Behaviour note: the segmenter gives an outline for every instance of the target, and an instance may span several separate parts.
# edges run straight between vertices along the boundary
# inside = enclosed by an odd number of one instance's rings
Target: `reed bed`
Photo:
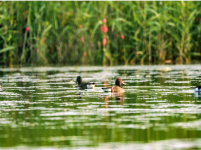
[[[70,1],[66,2],[62,1],[58,2],[54,1],[2,1],[0,4],[0,64],[5,66],[22,65],[114,65],[155,64],[163,64],[167,63],[174,64],[179,64],[200,63],[201,57],[201,2],[195,1],[169,1],[165,2],[155,1],[151,2],[141,1],[116,1],[118,2],[110,1],[106,2],[100,1]]]

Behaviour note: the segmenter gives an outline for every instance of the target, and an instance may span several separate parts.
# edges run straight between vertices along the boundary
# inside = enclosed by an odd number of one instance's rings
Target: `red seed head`
[[[81,40],[83,44],[84,42],[84,37],[81,37]]]
[[[107,42],[107,39],[105,38],[104,37],[102,42],[103,46],[105,46]]]
[[[101,32],[103,32],[107,33],[108,31],[108,29],[106,25],[102,25],[104,26],[101,26]]]
[[[42,38],[42,42],[44,43],[45,42],[45,38]]]
[[[124,40],[125,36],[124,38],[124,35],[121,35],[122,40]]]
[[[107,21],[104,17],[103,22],[104,23],[108,22]]]
[[[29,31],[29,27],[26,27],[25,31],[28,32]]]
[[[85,50],[84,52],[84,57],[88,56],[87,55],[87,52]]]
[[[80,23],[79,28],[82,29],[82,24],[81,25]]]
[[[106,25],[105,24],[104,31],[106,34],[108,31],[108,29]]]

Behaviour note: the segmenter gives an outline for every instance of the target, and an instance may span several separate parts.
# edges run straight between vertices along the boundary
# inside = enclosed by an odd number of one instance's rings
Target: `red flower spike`
[[[81,37],[81,40],[83,44],[84,42],[84,37]]]
[[[85,50],[84,52],[84,57],[88,56],[87,55],[87,52]]]
[[[105,37],[102,42],[103,46],[105,46],[107,42],[107,39]]]
[[[80,23],[79,28],[82,29],[82,24],[81,25]]]
[[[124,38],[124,35],[121,35],[122,40],[124,40],[125,36]]]
[[[45,42],[45,38],[42,38],[42,42],[44,43]]]
[[[29,27],[26,27],[25,30],[27,33],[29,31]]]
[[[107,21],[104,17],[103,22],[104,23],[108,22]]]
[[[107,33],[108,31],[108,29],[106,25],[102,25],[104,26],[101,26],[101,32],[103,32]]]

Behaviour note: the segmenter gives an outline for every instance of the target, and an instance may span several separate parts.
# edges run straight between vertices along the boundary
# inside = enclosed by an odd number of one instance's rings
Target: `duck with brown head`
[[[121,85],[125,85],[125,84],[122,80],[121,78],[117,78],[115,82],[115,85],[110,87],[104,87],[102,88],[104,92],[116,92],[114,93],[121,92],[119,93],[124,92],[124,90],[121,86]]]

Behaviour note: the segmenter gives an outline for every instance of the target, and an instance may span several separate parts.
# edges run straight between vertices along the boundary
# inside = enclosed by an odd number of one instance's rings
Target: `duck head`
[[[116,85],[121,87],[121,85],[125,85],[125,84],[122,80],[121,78],[117,78],[115,82],[115,86]]]
[[[82,79],[81,76],[78,76],[76,80],[76,83],[81,84],[82,83]]]

